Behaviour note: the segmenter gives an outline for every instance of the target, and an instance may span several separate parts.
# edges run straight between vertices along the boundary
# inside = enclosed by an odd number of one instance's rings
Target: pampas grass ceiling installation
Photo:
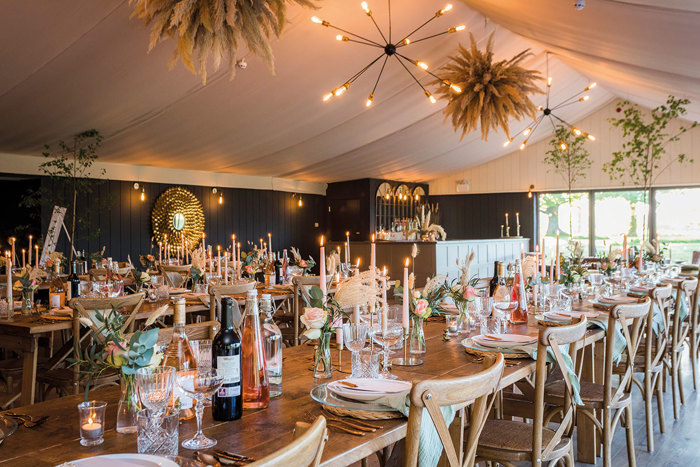
[[[286,20],[287,3],[295,3],[305,7],[317,8],[312,0],[130,0],[130,4],[134,5],[132,16],[140,19],[151,28],[149,51],[153,49],[159,41],[168,38],[176,39],[177,45],[169,64],[172,69],[179,58],[188,69],[202,78],[202,84],[206,84],[208,65],[215,71],[227,60],[231,79],[235,76],[236,55],[243,44],[255,55],[262,59],[274,74],[274,58],[270,42],[271,34],[279,38]]]
[[[471,46],[469,50],[460,45],[458,51],[441,70],[440,79],[433,84],[441,85],[445,80],[455,84],[464,92],[456,94],[443,86],[438,86],[436,92],[449,101],[444,110],[446,118],[450,118],[455,131],[461,131],[460,140],[480,124],[482,140],[487,140],[489,131],[502,128],[510,139],[509,128],[509,118],[520,120],[525,117],[535,118],[537,108],[528,96],[534,93],[543,94],[535,83],[543,78],[538,71],[526,69],[519,65],[521,61],[530,55],[529,49],[524,50],[509,60],[493,61],[493,33],[489,38],[485,52],[478,49],[473,35],[470,33]]]

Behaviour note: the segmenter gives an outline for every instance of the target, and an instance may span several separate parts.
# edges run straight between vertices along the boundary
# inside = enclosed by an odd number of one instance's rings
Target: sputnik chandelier
[[[525,138],[518,148],[522,151],[527,145],[528,141],[541,123],[546,119],[550,122],[556,135],[556,125],[562,125],[568,128],[577,136],[583,135],[591,141],[596,141],[595,136],[577,128],[554,113],[555,111],[567,106],[581,102],[586,102],[590,99],[590,95],[583,94],[597,86],[596,82],[590,83],[586,88],[558,104],[554,106],[550,106],[550,91],[552,83],[552,78],[549,74],[549,52],[546,52],[546,62],[547,82],[545,106],[539,106],[537,111],[541,112],[528,126],[519,132]],[[515,136],[509,139],[504,142],[503,146],[506,147],[518,136],[517,132]],[[564,141],[559,141],[562,150],[566,150],[567,146]]]
[[[431,94],[406,65],[407,63],[416,67],[440,81],[444,85],[450,87],[453,92],[461,94],[462,90],[458,85],[442,79],[428,70],[428,65],[423,61],[411,59],[399,51],[407,46],[446,34],[464,31],[467,27],[463,25],[451,27],[445,31],[416,39],[411,39],[411,37],[433,21],[453,9],[452,4],[448,4],[422,24],[398,41],[393,41],[392,34],[391,11],[391,0],[388,0],[389,19],[388,24],[388,35],[384,34],[375,19],[366,1],[361,2],[361,6],[365,13],[369,17],[381,36],[383,43],[378,42],[340,28],[315,16],[311,18],[314,23],[337,30],[341,33],[336,36],[337,40],[343,42],[353,42],[383,50],[381,54],[335,89],[323,96],[323,101],[327,102],[333,98],[342,96],[354,82],[374,65],[383,59],[382,65],[373,87],[365,103],[366,107],[370,107],[373,102],[376,90],[388,61],[391,56],[397,60],[423,91],[431,103],[436,103],[437,99]]]

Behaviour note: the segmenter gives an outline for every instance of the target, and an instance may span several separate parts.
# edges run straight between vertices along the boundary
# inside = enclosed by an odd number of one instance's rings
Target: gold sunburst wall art
[[[181,187],[171,187],[164,191],[155,202],[151,217],[154,236],[156,242],[168,243],[172,255],[177,252],[177,247],[181,245],[183,240],[192,248],[196,247],[201,240],[205,224],[205,218],[202,205],[198,198],[191,192]]]

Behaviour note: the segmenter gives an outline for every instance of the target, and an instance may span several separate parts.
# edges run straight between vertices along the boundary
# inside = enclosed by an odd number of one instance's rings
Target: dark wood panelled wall
[[[535,197],[529,199],[527,193],[501,193],[446,195],[430,196],[430,203],[439,203],[441,215],[441,223],[447,232],[448,239],[477,239],[496,238],[500,237],[500,226],[505,223],[505,213],[508,212],[510,217],[511,235],[516,236],[515,219],[515,213],[520,212],[521,236],[533,239],[535,235]]]
[[[318,239],[323,231],[323,210],[325,203],[325,196],[302,194],[303,206],[298,206],[298,196],[293,199],[293,193],[265,190],[218,188],[223,193],[224,201],[222,205],[218,205],[218,194],[212,194],[211,187],[150,183],[144,183],[146,199],[143,203],[140,199],[141,191],[133,189],[133,181],[108,180],[100,185],[92,196],[78,200],[78,211],[86,213],[92,232],[99,230],[99,235],[91,239],[82,233],[78,236],[77,249],[95,252],[106,246],[105,255],[124,260],[130,254],[133,261],[137,261],[138,255],[148,253],[151,248],[151,211],[155,201],[161,193],[171,186],[181,186],[193,192],[202,203],[205,215],[205,229],[208,244],[230,245],[232,232],[236,234],[244,249],[247,242],[256,242],[261,238],[266,238],[269,231],[273,234],[273,249],[278,250],[292,246],[299,247],[303,254],[317,256]],[[45,234],[50,216],[50,207],[42,207],[41,221],[21,216],[14,219],[3,216],[2,229],[6,236],[13,235],[26,238],[26,231],[14,233],[14,226],[31,223],[30,232],[36,236]],[[45,176],[12,181],[13,190],[21,192],[38,185],[37,181],[50,190],[62,189]],[[68,253],[69,248],[64,234],[61,234],[58,250]],[[101,203],[106,199],[111,199],[111,204]],[[157,241],[154,248],[157,255]],[[7,244],[3,236],[2,243]]]

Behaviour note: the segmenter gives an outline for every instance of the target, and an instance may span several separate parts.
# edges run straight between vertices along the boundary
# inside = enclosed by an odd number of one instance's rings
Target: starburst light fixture
[[[429,65],[423,61],[412,59],[401,53],[400,49],[407,46],[446,34],[460,32],[466,29],[466,25],[458,25],[441,32],[414,39],[412,37],[431,22],[453,9],[452,4],[448,4],[443,8],[434,13],[431,17],[400,40],[395,42],[392,37],[391,6],[391,0],[388,0],[389,19],[388,24],[388,32],[385,36],[375,19],[366,1],[361,2],[361,7],[379,32],[383,43],[349,32],[315,16],[311,18],[314,23],[337,30],[341,33],[336,36],[336,40],[343,42],[352,42],[380,49],[382,53],[363,68],[348,79],[342,84],[323,96],[322,100],[327,103],[334,97],[341,97],[355,81],[377,63],[383,60],[379,73],[372,89],[365,103],[366,108],[373,104],[376,90],[390,56],[395,58],[418,85],[430,102],[434,104],[437,100],[409,69],[406,64],[412,65],[424,72],[439,80],[444,86],[448,86],[454,93],[462,93],[462,88],[446,80],[442,80],[436,75],[429,71]]]
[[[591,141],[596,141],[595,136],[580,129],[569,123],[554,113],[555,111],[567,106],[581,102],[587,102],[591,97],[585,93],[596,87],[597,83],[592,82],[584,89],[558,104],[554,106],[550,106],[550,91],[552,84],[552,78],[549,74],[549,52],[546,52],[546,68],[547,74],[546,97],[545,106],[538,106],[539,115],[525,128],[519,132],[525,138],[519,147],[521,151],[525,149],[529,140],[538,127],[545,119],[549,120],[556,134],[556,125],[561,124],[568,128],[577,136],[585,135]],[[509,146],[519,134],[505,141],[502,146],[506,147]],[[560,141],[560,146],[562,150],[566,150],[567,146],[563,141]]]

